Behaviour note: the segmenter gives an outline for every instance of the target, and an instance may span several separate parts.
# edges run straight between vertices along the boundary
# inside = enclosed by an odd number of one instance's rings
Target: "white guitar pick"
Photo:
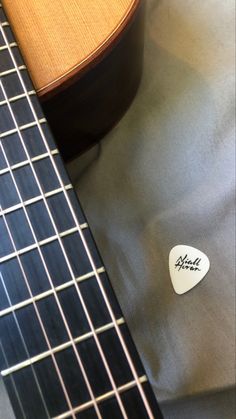
[[[178,294],[183,294],[195,287],[205,276],[209,270],[210,266],[210,262],[208,258],[204,253],[197,249],[190,246],[182,245],[177,245],[170,251],[169,258],[169,267],[170,275],[174,290]]]

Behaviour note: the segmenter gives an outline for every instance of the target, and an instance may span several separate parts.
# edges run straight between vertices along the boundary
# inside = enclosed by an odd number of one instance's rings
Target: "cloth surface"
[[[234,61],[233,53],[234,35],[234,0],[208,0],[204,2],[189,0],[147,0],[146,42],[143,80],[136,98],[126,115],[109,135],[93,151],[70,164],[70,172],[77,185],[77,190],[117,295],[157,397],[160,402],[166,419],[232,419],[236,416],[233,403],[234,367],[234,226],[233,212],[234,200]],[[186,244],[197,248],[206,253],[211,261],[211,268],[205,279],[189,293],[179,296],[174,293],[168,271],[168,256],[171,248],[178,244]],[[14,417],[1,390],[1,418],[8,419]]]
[[[163,402],[227,388],[235,384],[234,353],[234,331],[235,323],[234,300],[234,73],[234,2],[214,0],[204,2],[167,0],[163,1],[149,0],[147,4],[146,42],[143,80],[137,96],[126,115],[115,128],[101,143],[87,170],[79,171],[85,157],[78,158],[70,167],[72,177],[77,183],[77,190],[116,292],[158,399]],[[175,294],[171,284],[168,269],[168,256],[171,248],[178,244],[186,244],[197,248],[208,255],[211,265],[210,271],[202,282],[190,292],[181,296]]]

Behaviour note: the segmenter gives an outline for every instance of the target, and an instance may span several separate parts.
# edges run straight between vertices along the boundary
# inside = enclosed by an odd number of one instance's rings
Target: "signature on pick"
[[[184,257],[180,256],[177,260],[175,264],[175,268],[179,270],[178,271],[182,270],[197,271],[201,271],[200,266],[201,258],[197,258],[194,260],[193,260],[187,256],[189,255],[187,253]]]

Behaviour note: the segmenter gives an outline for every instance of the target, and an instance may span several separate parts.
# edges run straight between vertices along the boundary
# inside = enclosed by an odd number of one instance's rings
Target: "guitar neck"
[[[130,335],[84,215],[79,204],[39,104],[32,84],[3,10],[0,7],[0,238],[0,284],[1,372],[17,418],[41,419],[46,418],[111,418],[160,418],[161,414]]]

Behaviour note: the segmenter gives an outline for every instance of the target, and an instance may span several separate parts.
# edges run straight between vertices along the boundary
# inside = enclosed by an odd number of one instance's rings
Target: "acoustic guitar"
[[[107,273],[95,244],[87,222],[66,172],[38,99],[6,14],[1,5],[0,10],[0,339],[0,369],[17,419],[76,419],[111,418],[122,419],[162,418],[161,413],[110,283]],[[10,1],[5,4],[14,3],[16,16],[20,16],[22,2]],[[40,2],[50,7],[50,1]],[[90,12],[94,9],[91,3]]]
[[[140,80],[142,70],[144,1],[138,0],[8,0],[4,0],[3,4],[7,13],[40,100],[45,114],[57,141],[60,150],[64,158],[68,159],[84,150],[100,139],[121,117],[134,97]]]

